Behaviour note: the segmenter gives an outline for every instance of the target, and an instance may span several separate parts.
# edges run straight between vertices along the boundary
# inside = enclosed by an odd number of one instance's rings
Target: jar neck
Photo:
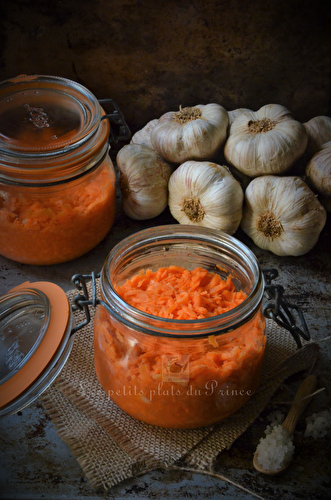
[[[259,310],[262,302],[264,289],[264,281],[263,274],[254,254],[243,244],[238,240],[224,233],[204,228],[200,228],[198,233],[194,226],[170,225],[148,229],[135,234],[119,243],[108,255],[102,270],[100,284],[103,297],[111,314],[121,322],[132,328],[154,336],[177,338],[202,338],[212,335],[221,335],[240,327],[249,321]],[[242,288],[248,296],[243,302],[231,310],[221,315],[197,320],[180,320],[156,317],[143,312],[131,306],[120,297],[116,291],[116,287],[145,267],[156,269],[160,263],[159,267],[164,267],[168,265],[178,265],[179,261],[187,262],[189,268],[193,266],[195,259],[205,262],[206,266],[213,268],[212,262],[219,262],[222,270],[218,272],[225,278],[230,275],[238,288]],[[219,268],[214,265],[215,271]]]

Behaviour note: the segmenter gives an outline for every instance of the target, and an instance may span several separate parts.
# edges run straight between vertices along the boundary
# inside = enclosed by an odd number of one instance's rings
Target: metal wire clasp
[[[85,326],[90,322],[91,318],[89,309],[89,305],[95,307],[100,301],[96,298],[97,293],[96,286],[96,279],[100,277],[100,273],[96,273],[92,272],[91,274],[87,275],[76,274],[72,276],[71,281],[78,290],[82,292],[74,297],[73,300],[72,310],[75,311],[79,310],[84,311],[85,315],[85,319],[81,323],[77,325],[72,329],[71,334],[73,334]],[[92,299],[89,298],[89,294],[86,282],[92,280]]]
[[[284,288],[279,285],[274,285],[270,283],[278,277],[278,271],[275,269],[263,269],[262,271],[266,282],[265,289],[266,294],[269,301],[263,309],[263,313],[266,318],[273,319],[277,324],[290,332],[297,344],[298,348],[302,348],[301,337],[306,340],[310,340],[310,334],[302,311],[298,305],[289,302],[284,294]],[[295,311],[300,322],[301,329],[296,324],[296,319],[293,313]]]
[[[105,104],[109,104],[113,107],[113,111],[111,113],[107,113],[101,117],[101,120],[108,118],[110,125],[110,133],[109,142],[112,143],[117,144],[119,141],[128,140],[131,138],[131,132],[126,122],[123,114],[120,109],[116,103],[113,99],[97,99],[101,105]],[[118,129],[118,134],[115,134],[113,129],[112,124]]]

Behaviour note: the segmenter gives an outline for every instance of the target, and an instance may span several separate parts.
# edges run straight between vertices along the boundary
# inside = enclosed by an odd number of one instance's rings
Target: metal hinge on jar
[[[91,318],[89,308],[89,306],[93,306],[94,308],[99,304],[103,305],[108,311],[109,309],[108,304],[101,300],[97,298],[97,294],[96,279],[99,278],[101,273],[93,273],[86,275],[76,274],[71,278],[71,282],[74,284],[78,291],[83,292],[73,297],[73,303],[72,307],[73,311],[82,310],[85,314],[85,319],[79,324],[72,328],[71,334],[75,333],[79,330],[84,327],[90,322]],[[89,293],[87,287],[87,281],[91,281],[92,297],[90,300]]]
[[[262,310],[265,317],[273,320],[280,326],[290,332],[299,348],[302,347],[301,339],[310,340],[310,334],[303,313],[298,305],[290,303],[284,293],[284,288],[280,285],[275,285],[270,282],[278,277],[278,271],[275,269],[263,269],[262,271],[266,282],[265,291],[268,301]],[[89,305],[95,307],[99,304],[103,305],[110,313],[111,311],[107,303],[97,298],[96,278],[99,278],[101,273],[92,273],[88,275],[83,275],[77,274],[72,277],[71,281],[81,293],[75,296],[73,300],[73,311],[79,309],[85,312],[85,320],[77,326],[73,328],[72,333],[73,333],[87,325],[90,321]],[[92,298],[90,298],[86,283],[91,280]],[[296,324],[299,319],[300,327]]]
[[[264,316],[273,320],[280,326],[289,331],[292,335],[297,344],[298,348],[302,347],[301,337],[306,340],[310,340],[310,334],[302,311],[298,305],[290,303],[284,293],[284,288],[280,285],[275,285],[270,282],[278,277],[278,271],[274,268],[262,270],[266,282],[265,291],[269,302],[264,306],[263,311]],[[300,323],[300,328],[297,324],[298,319]],[[296,312],[297,319],[295,316]]]
[[[112,144],[116,144],[121,141],[128,140],[131,138],[131,132],[126,122],[123,114],[120,109],[116,103],[113,99],[98,99],[98,102],[102,105],[112,105],[113,111],[102,116],[100,120],[108,119],[110,126],[110,131],[109,142]],[[114,125],[116,128],[118,133],[114,133]]]

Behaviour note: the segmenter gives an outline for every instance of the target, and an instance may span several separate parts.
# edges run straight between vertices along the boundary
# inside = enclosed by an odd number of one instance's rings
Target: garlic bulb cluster
[[[131,218],[141,220],[156,217],[168,206],[172,215],[179,223],[214,228],[233,235],[240,225],[257,246],[280,256],[300,256],[310,251],[317,242],[326,221],[326,209],[331,212],[331,118],[319,116],[304,124],[295,120],[288,109],[278,104],[265,105],[255,112],[247,108],[240,108],[227,112],[220,104],[213,103],[183,108],[176,112],[169,112],[156,119],[150,121],[140,130],[134,134],[129,145],[124,146],[117,155],[123,211]],[[316,152],[306,167],[306,181],[287,172],[300,157],[305,158],[309,147]],[[228,166],[223,165],[224,157]]]
[[[229,234],[233,234],[239,226],[242,215],[243,191],[239,183],[226,167],[209,162],[187,161],[180,165],[172,174],[169,181],[169,209],[174,218],[180,223],[208,227],[221,230]]]
[[[331,213],[331,140],[323,145],[319,151],[312,157],[307,166],[305,171],[308,183],[312,186],[312,189],[318,193],[320,201],[327,211]]]
[[[227,161],[232,165],[245,174],[252,177],[270,174],[280,174],[286,172],[292,165],[305,151],[308,139],[305,127],[293,118],[289,111],[283,105],[271,104],[262,107],[256,112],[248,110],[238,115],[234,120],[230,128],[229,135],[224,148],[224,154]]]
[[[307,149],[310,154],[314,154],[320,150],[323,144],[327,142],[331,141],[331,118],[327,116],[318,116],[313,118],[307,122],[303,124],[307,132],[308,136],[308,144]]]
[[[122,196],[122,204],[124,212],[133,219],[140,220],[149,219],[157,216],[166,208],[168,201],[168,182],[173,168],[153,150],[145,146],[138,144],[128,144],[121,149],[117,155],[116,161],[120,174],[120,188]]]
[[[132,137],[130,143],[133,144],[139,144],[150,148],[153,149],[153,146],[151,142],[150,136],[151,132],[158,121],[157,119],[152,119],[154,120],[149,121],[142,129],[137,131]]]
[[[179,164],[189,160],[201,160],[212,159],[226,139],[228,123],[228,113],[221,105],[214,103],[204,105],[199,105],[192,107],[180,108],[178,112],[168,112],[161,116],[151,132],[151,142],[155,150],[165,159],[170,162]]]
[[[313,248],[317,241],[326,221],[326,211],[308,186],[301,178],[293,176],[283,177],[269,175],[254,178],[245,191],[245,201],[241,226],[245,233],[250,236],[257,246],[270,251],[277,255],[284,256],[288,255],[295,256],[303,255]]]

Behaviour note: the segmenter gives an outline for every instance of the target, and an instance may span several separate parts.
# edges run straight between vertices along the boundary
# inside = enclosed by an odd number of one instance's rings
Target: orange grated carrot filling
[[[218,274],[199,267],[189,270],[179,266],[172,265],[168,267],[163,267],[154,272],[150,269],[141,271],[116,289],[117,293],[130,305],[146,313],[163,318],[186,320],[202,319],[222,314],[232,309],[244,301],[247,296],[243,291],[237,291],[233,282],[230,277],[225,280]]]
[[[63,187],[58,190],[46,190],[42,187],[36,188],[31,192],[27,187],[22,194],[9,186],[0,190],[0,254],[19,262],[39,265],[54,264],[67,261],[82,255],[91,249],[105,237],[113,223],[115,217],[116,201],[116,184],[115,173],[109,170],[105,161],[93,178],[86,180],[86,184],[72,181],[67,188]]]

